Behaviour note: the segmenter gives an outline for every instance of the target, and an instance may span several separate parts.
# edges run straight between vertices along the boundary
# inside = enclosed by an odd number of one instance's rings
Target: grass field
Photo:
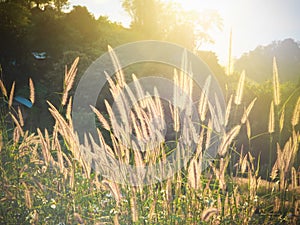
[[[187,161],[177,159],[184,164],[171,176],[158,182],[145,185],[136,185],[121,183],[97,173],[97,171],[113,171],[117,169],[111,163],[109,168],[101,168],[102,164],[92,165],[82,154],[79,140],[74,132],[72,120],[72,99],[69,95],[75,77],[78,58],[65,75],[64,90],[61,96],[61,105],[55,106],[48,102],[50,112],[55,122],[53,129],[30,132],[23,129],[24,123],[21,109],[13,107],[14,85],[8,90],[1,81],[2,98],[5,103],[1,110],[0,151],[0,224],[184,224],[300,224],[300,198],[299,169],[293,165],[299,149],[300,137],[298,126],[300,113],[300,95],[294,108],[291,121],[285,121],[284,109],[281,114],[277,113],[280,102],[280,95],[277,68],[274,59],[273,89],[274,97],[269,109],[269,125],[266,131],[270,137],[270,146],[263,146],[276,161],[261,172],[259,157],[255,157],[248,151],[236,147],[235,142],[241,129],[246,129],[249,144],[252,140],[250,114],[256,98],[247,106],[235,125],[228,120],[235,112],[235,108],[242,104],[245,73],[241,74],[236,93],[227,99],[225,117],[217,115],[218,119],[211,116],[205,90],[209,90],[209,81],[199,97],[198,111],[201,122],[201,132],[197,133],[192,129],[187,129],[184,138],[174,138],[175,147],[161,139],[149,152],[147,144],[155,142],[162,135],[161,130],[153,130],[153,121],[154,115],[163,120],[163,106],[158,98],[148,98],[144,101],[139,101],[129,115],[124,112],[120,112],[124,126],[120,126],[108,102],[106,103],[107,115],[92,107],[99,124],[98,135],[100,145],[93,152],[104,151],[106,155],[125,165],[148,168],[160,161],[165,162],[167,156],[174,151],[180,151],[177,156],[185,153],[180,143],[185,143],[184,148],[197,139],[195,152]],[[217,125],[225,128],[218,147],[218,153],[213,160],[204,161],[205,153],[213,141],[211,136],[220,134]],[[109,80],[110,89],[115,101],[120,91],[127,88],[123,73],[118,73],[115,79]],[[174,75],[174,82],[188,95],[192,94],[190,78],[182,72]],[[179,109],[175,106],[170,106],[174,132],[194,125],[181,123],[179,119]],[[280,134],[286,123],[290,123],[289,137],[284,145],[277,145],[272,137]],[[143,154],[131,145],[125,145],[119,134],[127,135],[134,134],[137,138],[137,145],[144,148]],[[34,84],[30,80],[30,100],[34,104]],[[147,97],[141,90],[136,98],[142,99]],[[117,102],[120,110],[128,99]],[[260,177],[260,173],[266,173],[265,180]],[[208,167],[203,169],[203,162],[208,162]],[[145,174],[141,174],[139,179],[143,180]],[[235,153],[235,161],[230,157]],[[13,127],[9,121],[13,121]]]

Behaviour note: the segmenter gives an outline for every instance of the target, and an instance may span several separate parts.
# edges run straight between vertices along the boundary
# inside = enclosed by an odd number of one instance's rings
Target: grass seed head
[[[245,80],[245,71],[242,71],[238,84],[238,87],[237,88],[235,97],[234,102],[236,105],[240,105],[242,100],[244,86]]]
[[[274,103],[276,106],[280,104],[280,86],[279,81],[278,70],[275,56],[273,59],[273,85],[274,99]]]
[[[275,120],[274,116],[275,118],[274,111],[274,104],[272,100],[270,107],[269,117],[268,130],[268,131],[270,134],[275,132]]]

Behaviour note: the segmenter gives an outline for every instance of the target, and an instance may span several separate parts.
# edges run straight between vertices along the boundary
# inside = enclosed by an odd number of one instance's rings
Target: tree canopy
[[[131,28],[140,32],[144,35],[145,38],[164,40],[175,42],[190,49],[194,49],[206,42],[212,42],[213,40],[209,33],[213,28],[222,29],[222,20],[219,14],[215,11],[205,11],[200,13],[195,11],[184,11],[179,5],[172,2],[164,2],[156,0],[123,0],[122,3],[124,9],[130,16],[132,20],[131,24]]]
[[[184,10],[174,3],[167,3],[156,0],[122,0],[123,6],[132,18],[131,28],[127,29],[117,23],[112,23],[107,17],[101,16],[97,19],[90,13],[86,7],[80,6],[74,6],[72,10],[67,12],[62,11],[63,7],[68,6],[68,0],[2,0],[0,3],[0,63],[3,69],[3,73],[9,84],[13,79],[23,83],[29,76],[37,78],[39,80],[46,80],[53,73],[53,69],[61,67],[61,71],[55,71],[58,77],[62,76],[64,67],[61,63],[70,63],[71,59],[68,62],[60,59],[66,57],[71,52],[76,52],[80,55],[86,55],[86,60],[91,61],[107,50],[107,44],[114,46],[129,42],[146,39],[152,39],[163,40],[177,43],[191,50],[197,48],[201,43],[212,40],[209,34],[209,29],[221,28],[222,22],[218,14],[211,12],[198,13]],[[33,57],[33,54],[45,53],[45,62],[39,61]],[[54,80],[59,80],[62,78],[57,78]]]
[[[281,81],[299,81],[300,73],[300,43],[298,43],[292,39],[286,39],[282,41],[276,41],[266,46],[259,46],[255,49],[245,54],[235,62],[235,68],[237,71],[246,70],[248,77],[255,81],[260,82],[272,79],[272,67],[268,66],[272,64],[273,57],[275,56],[277,61],[278,67],[279,76]]]

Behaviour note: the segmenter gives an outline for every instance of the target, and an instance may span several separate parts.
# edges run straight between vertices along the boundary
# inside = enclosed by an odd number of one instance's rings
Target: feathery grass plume
[[[278,73],[278,69],[276,61],[276,60],[275,56],[273,59],[273,83],[274,99],[274,103],[276,106],[280,104],[280,87]]]
[[[24,188],[24,192],[25,204],[28,209],[31,209],[32,207],[32,200],[30,194],[30,192],[25,182],[22,182],[22,184]]]
[[[276,177],[277,170],[279,170],[280,180],[280,190],[284,190],[286,182],[286,176],[287,172],[291,169],[291,167],[293,164],[298,150],[299,142],[298,140],[299,136],[299,132],[297,135],[297,133],[293,131],[293,134],[285,144],[283,150],[281,150],[280,146],[277,142],[277,159],[273,167],[272,172],[272,178]]]
[[[65,169],[64,162],[64,153],[62,151],[60,143],[59,145],[59,140],[57,140],[55,141],[56,145],[55,143],[55,148],[52,147],[52,149],[57,149],[57,160],[59,168],[61,173],[63,173]]]
[[[110,76],[105,70],[104,73],[106,77],[106,79],[109,85],[110,91],[111,93],[114,98],[119,95],[119,90],[117,86],[113,80]]]
[[[114,50],[113,49],[109,44],[108,46],[108,52],[112,60],[114,68],[115,68],[117,81],[118,85],[123,88],[125,84],[124,74],[122,70],[122,68],[118,59],[117,55],[116,55]]]
[[[22,114],[21,109],[18,105],[18,110],[17,108],[18,112],[18,117],[20,122],[20,126],[23,127],[24,125],[23,115]]]
[[[13,141],[14,143],[18,143],[20,139],[20,132],[18,128],[16,127],[15,126],[13,133]]]
[[[64,86],[62,98],[61,103],[62,107],[63,106],[66,104],[68,96],[68,94],[72,87],[75,79],[75,77],[77,73],[77,66],[79,61],[79,57],[77,57],[74,61],[69,71],[67,69],[67,65],[65,68],[65,73]]]
[[[226,169],[228,165],[229,161],[229,157],[227,155],[225,158],[225,161],[224,158],[221,158],[220,160],[220,164],[218,169],[212,162],[208,162],[212,169],[216,177],[216,178],[219,182],[219,187],[224,191],[226,188],[225,175]]]
[[[69,99],[69,101],[67,105],[66,114],[66,118],[69,122],[73,121],[71,119],[72,103],[72,95]]]
[[[213,119],[214,129],[217,133],[218,132],[224,131],[224,127],[222,125],[220,120],[219,120],[213,105],[208,101],[209,110],[212,118],[214,118],[216,119]]]
[[[217,95],[215,92],[215,102],[217,114],[218,118],[217,116],[219,122],[221,123],[219,124],[224,124],[224,118],[225,120],[222,109],[221,110],[221,106]]]
[[[227,126],[228,124],[231,110],[233,95],[231,95],[227,105],[226,108],[224,123],[224,126]]]
[[[243,159],[241,165],[241,173],[244,174],[246,170],[248,162],[247,157],[249,155],[246,154]]]
[[[73,62],[69,71],[68,70],[66,65],[65,67],[65,71],[64,84],[64,88],[70,83],[72,83],[76,74],[77,70],[77,66],[79,61],[79,57],[77,57]]]
[[[284,125],[285,113],[285,106],[284,106],[281,113],[279,121],[279,127],[281,133],[282,130]]]
[[[236,105],[240,105],[241,103],[242,98],[243,94],[244,85],[245,81],[245,71],[243,70],[240,77],[238,84],[238,87],[237,88],[235,97],[234,102]]]
[[[249,120],[246,120],[246,131],[248,140],[250,140],[251,136],[251,128]]]
[[[202,212],[201,219],[203,221],[208,222],[211,218],[213,216],[218,214],[218,209],[214,207],[209,207],[211,208],[206,209]]]
[[[101,181],[103,182],[102,183],[108,187],[112,193],[114,197],[115,201],[116,199],[117,204],[119,204],[122,198],[118,184],[112,181],[105,179]]]
[[[142,132],[139,126],[138,127],[138,123],[135,115],[132,111],[131,113],[131,117],[133,128],[134,129],[137,140],[141,140],[142,138]]]
[[[248,118],[251,111],[257,99],[258,98],[255,98],[244,111],[244,113],[241,120],[241,123],[244,124]]]
[[[299,96],[296,104],[294,110],[291,122],[292,126],[294,127],[299,123],[300,111],[300,96]]]
[[[9,97],[8,105],[10,109],[11,105],[12,106],[14,94],[15,86],[15,80],[12,85]]]
[[[190,164],[188,168],[188,182],[191,188],[198,190],[200,186],[200,172],[201,168],[198,167],[197,159],[193,158],[190,163]]]
[[[89,171],[85,162],[82,157],[79,146],[79,143],[78,136],[74,133],[73,128],[66,121],[54,106],[48,101],[47,102],[49,106],[50,106],[49,111],[55,120],[58,126],[58,131],[64,139],[66,144],[67,144],[68,148],[72,153],[74,157],[80,164],[81,165],[86,176],[89,177]],[[53,159],[51,155],[50,160],[53,161]],[[44,136],[40,135],[41,139],[42,138]]]
[[[147,117],[146,113],[145,112],[138,104],[134,105],[134,109],[136,113],[131,115],[132,120],[135,121],[136,124],[139,131],[140,137],[141,139],[138,140],[140,140],[142,139],[143,133],[144,135],[147,130],[147,122],[145,116]],[[139,123],[139,127],[138,125]],[[136,117],[133,117],[134,116]]]
[[[274,105],[273,100],[271,103],[269,115],[268,131],[270,133],[276,132],[275,131],[275,121],[274,116],[275,118],[274,113]]]
[[[9,113],[14,122],[16,126],[16,127],[20,133],[22,137],[24,136],[24,132],[19,122],[14,115],[10,112]]]
[[[48,145],[50,150],[51,149],[50,138],[49,134],[47,129],[45,129],[45,135],[44,135],[46,143],[47,143],[47,147]]]
[[[211,76],[208,76],[205,82],[203,89],[201,93],[199,104],[198,110],[200,117],[201,121],[203,122],[205,120],[207,109],[208,101],[208,97],[209,91],[211,80]]]
[[[108,113],[111,124],[111,126],[114,132],[118,132],[118,127],[120,126],[118,126],[116,118],[114,113],[110,105],[106,99],[105,98],[104,103],[105,105]]]
[[[143,89],[135,74],[132,74],[132,77],[134,84],[137,94],[136,98],[138,99],[142,99],[138,102],[140,102],[140,105],[143,109],[146,108],[147,105],[145,99],[144,101],[145,94]]]
[[[203,154],[202,156],[203,147],[204,133],[205,129],[201,129],[201,131],[198,139],[196,152],[195,157],[196,158],[200,160],[202,160],[202,158]]]
[[[295,168],[293,167],[292,166],[291,173],[292,187],[294,189],[296,189],[298,185],[297,178],[297,172]]]
[[[218,176],[219,180],[219,184],[221,189],[224,190],[226,189],[225,173],[226,171],[227,165],[228,167],[229,159],[230,159],[229,156],[226,156],[225,159],[223,158],[220,159],[220,163],[219,178]]]
[[[32,104],[34,104],[35,100],[35,91],[34,84],[31,78],[29,78],[29,82],[30,96],[29,98]]]
[[[142,156],[140,151],[136,149],[132,150],[134,151],[134,161],[137,168],[141,168],[145,165],[143,161]]]
[[[114,104],[117,106],[119,118],[120,118],[124,127],[123,129],[128,133],[130,132],[129,129],[129,122],[128,115],[127,111],[131,110],[129,108],[128,100],[123,91],[122,91],[120,86],[118,84],[117,88],[119,89],[118,91],[119,95],[113,94],[114,98]]]
[[[174,105],[169,104],[170,109],[174,124],[174,131],[177,132],[179,131],[180,127],[179,111],[179,107],[182,107],[184,104],[184,102],[181,102],[182,98],[182,94],[179,92],[183,91],[181,87],[182,82],[181,77],[182,79],[182,73],[179,80],[177,71],[178,70],[174,69],[174,74],[173,79],[174,81],[173,96]]]
[[[193,85],[193,75],[191,66],[190,64],[189,73],[187,73],[181,70],[180,75],[180,81],[179,86],[180,88],[184,93],[186,95],[189,97],[193,96],[192,95]]]
[[[179,85],[180,89],[186,94],[188,93],[187,90],[188,90],[187,86],[188,84],[187,79],[188,75],[186,74],[188,70],[188,65],[187,52],[185,48],[181,58],[181,66],[180,70]]]
[[[51,155],[49,147],[47,144],[43,135],[39,128],[37,128],[37,132],[39,136],[40,142],[42,146],[42,150],[43,158],[47,167],[48,163],[49,164]]]
[[[276,161],[273,166],[271,171],[270,176],[271,180],[275,180],[277,178],[278,174],[278,164],[277,166],[278,162]],[[278,153],[277,154],[278,156]]]
[[[149,110],[149,114],[148,114],[143,110],[141,110],[141,114],[142,114],[145,127],[144,128],[142,124],[141,126],[142,128],[141,130],[144,140],[149,140],[149,132],[151,132],[151,127],[150,129],[151,120],[153,120],[149,118],[151,115]],[[140,121],[142,120],[139,117]],[[149,106],[148,103],[147,106]]]
[[[96,115],[99,121],[102,124],[103,128],[109,131],[110,131],[110,126],[106,119],[104,117],[100,112],[98,109],[91,105],[90,106],[92,110]]]
[[[7,99],[7,91],[5,87],[5,85],[4,85],[2,80],[0,80],[0,88],[2,92],[2,93]]]
[[[223,135],[221,144],[220,145],[219,150],[218,152],[220,156],[224,156],[227,151],[227,150],[229,146],[232,142],[234,138],[238,135],[241,127],[241,125],[236,125],[236,126],[232,128],[229,132]]]

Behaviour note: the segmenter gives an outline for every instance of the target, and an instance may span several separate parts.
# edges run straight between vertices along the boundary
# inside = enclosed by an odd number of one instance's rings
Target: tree
[[[257,82],[261,82],[272,79],[272,66],[271,68],[273,57],[275,56],[277,61],[280,80],[283,81],[299,81],[300,61],[300,46],[295,40],[291,39],[286,39],[282,41],[276,41],[266,46],[259,46],[255,49],[245,54],[235,62],[235,68],[238,72],[245,69],[247,72],[247,76]]]
[[[190,49],[193,49],[198,47],[205,42],[211,42],[212,40],[211,36],[207,33],[213,28],[222,29],[222,21],[219,15],[216,11],[208,11],[200,14],[194,11],[184,11],[179,5],[172,2],[164,3],[158,0],[123,0],[122,5],[125,11],[132,17],[131,28],[140,32],[144,35],[145,38],[150,39],[168,40],[182,45]]]
[[[51,6],[57,10],[57,11],[61,11],[63,7],[64,6],[68,4],[68,0],[34,0],[30,0],[30,4],[34,7],[36,7],[44,10],[47,6]]]
[[[123,4],[124,9],[128,12],[132,19],[131,27],[143,33],[147,36],[151,38],[156,36],[159,21],[158,20],[158,15],[159,15],[162,8],[162,4],[159,2],[155,0],[124,0],[122,6]]]
[[[15,79],[24,77],[19,69],[25,54],[27,45],[26,40],[28,29],[30,25],[30,11],[26,1],[17,0],[13,1],[0,1],[0,64],[2,68],[3,72],[3,79],[8,86]]]
[[[26,29],[29,25],[30,21],[30,12],[26,6],[24,1],[15,1],[17,2],[11,1],[0,1],[0,33],[1,33],[0,38],[0,50],[1,48],[0,56],[5,57],[11,60],[16,58],[19,55],[21,43],[26,31]]]
[[[92,43],[97,39],[98,35],[98,31],[99,31],[97,22],[92,14],[88,11],[86,7],[78,6],[74,6],[73,10],[69,13],[66,15],[65,22],[67,29],[70,44],[71,44],[78,49],[80,46],[84,46],[88,45]]]
[[[47,52],[51,57],[55,57],[59,55],[64,51],[65,47],[65,43],[67,43],[66,36],[65,25],[63,20],[65,16],[59,12],[55,9],[51,7],[47,7],[44,11],[36,7],[30,10],[32,14],[31,19],[31,24],[28,37],[29,47],[30,45],[30,51]]]

